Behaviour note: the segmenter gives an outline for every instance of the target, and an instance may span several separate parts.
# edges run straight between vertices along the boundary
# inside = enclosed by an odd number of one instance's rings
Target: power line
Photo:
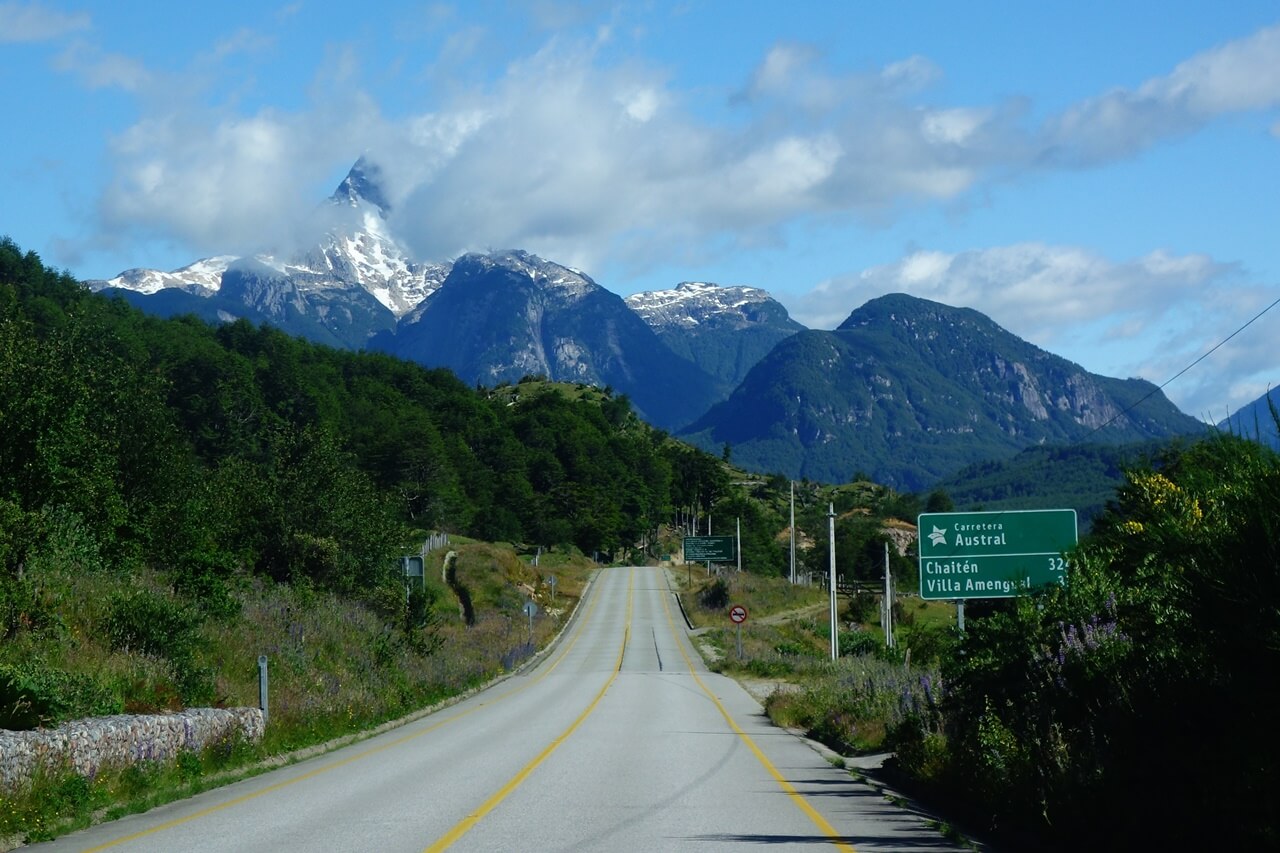
[[[1168,385],[1183,375],[1267,313],[1273,308],[1280,303],[1280,298],[1278,298],[1225,338],[1170,378],[1137,401],[1091,431],[1090,435],[1101,430],[1139,406],[1148,399],[1161,391]]]

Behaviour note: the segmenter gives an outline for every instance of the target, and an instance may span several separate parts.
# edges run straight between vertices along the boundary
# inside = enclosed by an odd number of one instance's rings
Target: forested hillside
[[[1098,444],[1052,445],[1029,448],[1010,458],[992,460],[971,465],[938,483],[936,488],[947,493],[958,509],[988,511],[1057,508],[1075,508],[1082,532],[1087,532],[1093,521],[1115,497],[1116,491],[1123,483],[1126,471],[1146,465],[1169,449],[1187,443],[1185,439],[1175,439],[1116,445]]]
[[[106,558],[203,567],[215,574],[243,565],[280,579],[305,574],[342,589],[363,586],[401,545],[404,525],[462,533],[490,540],[574,545],[586,552],[616,550],[638,542],[676,507],[712,491],[700,481],[715,466],[636,420],[624,396],[595,392],[595,400],[538,383],[498,391],[468,388],[447,371],[427,370],[384,356],[334,350],[240,321],[216,328],[194,319],[161,320],[95,295],[7,241],[0,245],[0,495],[8,513],[21,517],[55,508],[73,514]],[[12,570],[32,543],[6,524],[5,562]]]

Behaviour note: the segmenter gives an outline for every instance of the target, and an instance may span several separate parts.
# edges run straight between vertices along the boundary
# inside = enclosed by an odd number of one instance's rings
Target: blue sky
[[[895,290],[981,311],[1023,338],[1105,375],[1165,382],[1280,296],[1280,5],[1270,2],[1184,3],[557,2],[204,4],[0,2],[0,178],[6,191],[0,232],[82,278],[108,278],[131,266],[173,269],[209,255],[284,251],[315,238],[317,207],[361,154],[379,164],[392,187],[391,228],[419,260],[446,260],[471,250],[521,248],[578,268],[622,296],[690,280],[763,287],[810,328],[833,328],[865,300]],[[1280,306],[1164,389],[1185,412],[1215,421],[1280,382]]]

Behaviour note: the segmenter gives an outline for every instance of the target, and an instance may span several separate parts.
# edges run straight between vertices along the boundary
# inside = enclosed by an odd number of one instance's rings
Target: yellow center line
[[[454,826],[451,830],[426,849],[423,853],[434,853],[445,850],[454,844],[514,791],[553,753],[557,750],[594,711],[620,672],[629,636],[632,618],[634,575],[634,570],[629,574],[627,601],[627,613],[622,644],[614,667],[610,677],[591,702],[570,726],[501,788],[490,797],[474,812]]]
[[[572,639],[559,654],[554,663],[535,678],[486,702],[479,703],[425,728],[312,770],[287,780],[269,785],[252,792],[139,832],[117,838],[97,846],[85,849],[84,853],[95,853],[182,825],[186,823],[244,803],[342,767],[413,740],[469,715],[483,708],[492,706],[535,685],[551,674],[568,655],[582,634],[583,629],[600,598],[599,594],[593,594],[589,605],[575,629]]]
[[[663,607],[670,627],[676,638],[678,648],[695,682],[711,700],[732,729],[749,748],[761,764],[793,802],[827,836],[838,849],[856,853],[855,848],[843,839],[837,831],[788,781],[751,738],[737,723],[718,698],[699,677],[685,649],[673,619],[666,595],[662,595]]]

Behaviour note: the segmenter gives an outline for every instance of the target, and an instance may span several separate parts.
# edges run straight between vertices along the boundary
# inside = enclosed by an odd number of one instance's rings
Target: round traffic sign
[[[732,622],[739,624],[745,622],[747,618],[747,609],[741,605],[734,605],[730,610],[729,615]]]

